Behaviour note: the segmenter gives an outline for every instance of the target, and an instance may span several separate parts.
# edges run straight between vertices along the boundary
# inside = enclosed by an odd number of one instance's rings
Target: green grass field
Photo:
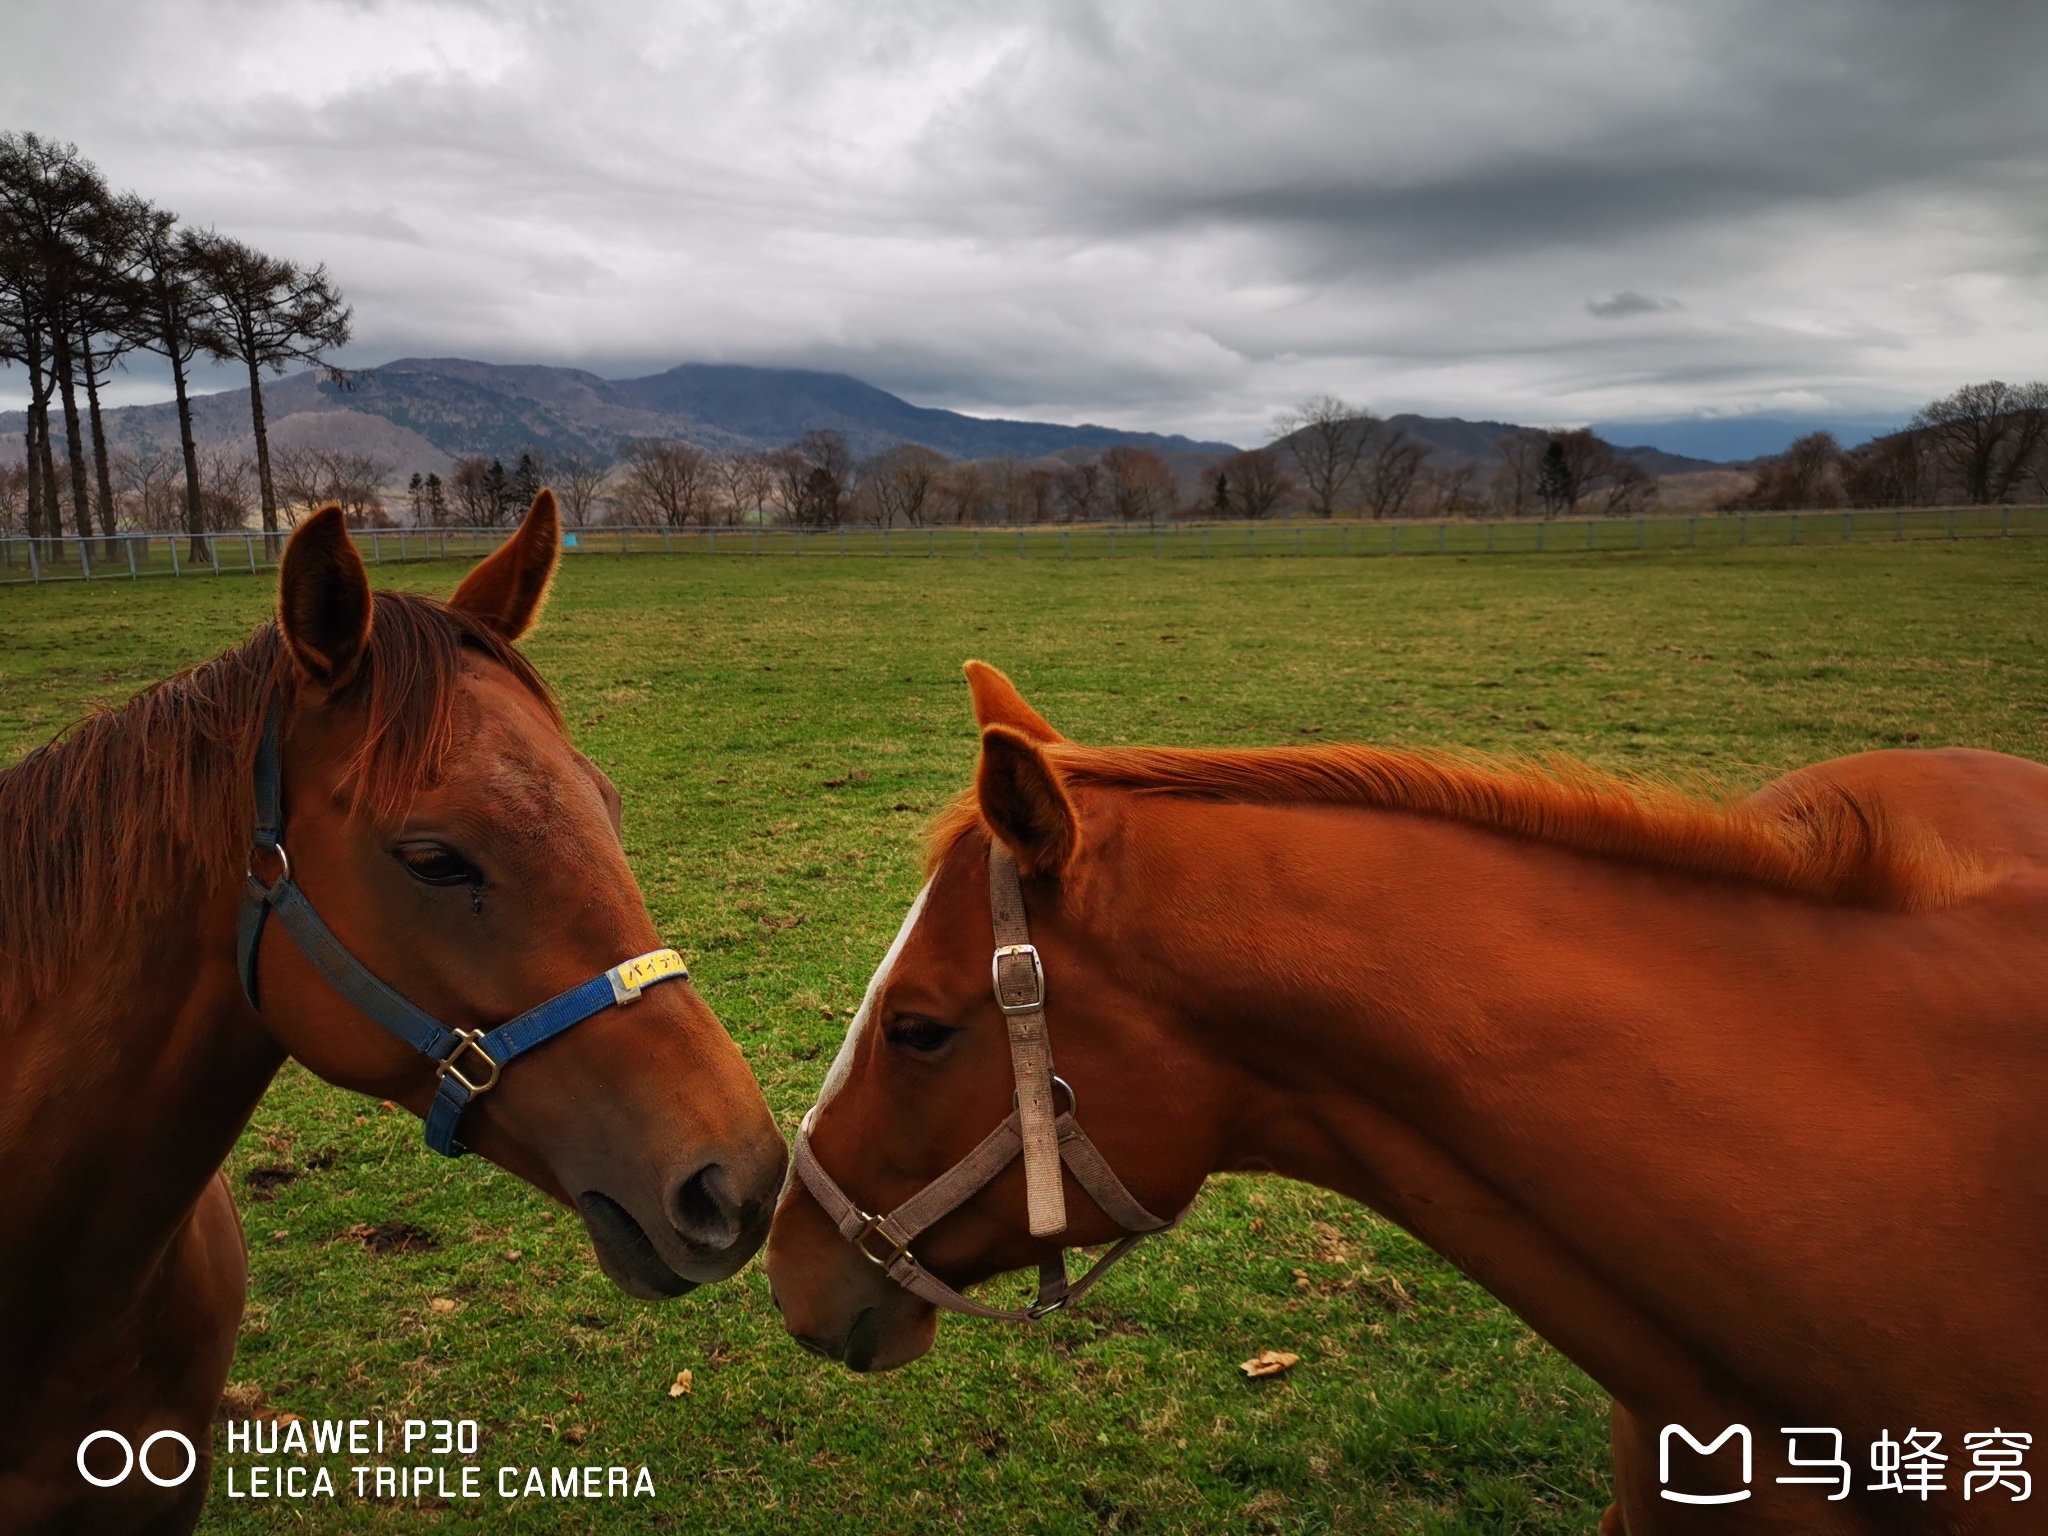
[[[624,792],[628,846],[654,916],[746,1052],[787,1128],[809,1103],[865,982],[919,882],[921,822],[971,772],[975,737],[958,663],[978,655],[1006,668],[1053,723],[1082,740],[1249,744],[1357,739],[1574,754],[1600,764],[1750,785],[1793,765],[1876,746],[1967,744],[2048,756],[2048,540],[1416,560],[819,561],[658,558],[572,561],[530,650],[559,691],[574,735]],[[230,1164],[253,1247],[251,1300],[234,1374],[238,1400],[313,1417],[467,1417],[482,1421],[482,1466],[647,1465],[655,1500],[231,1501],[218,1475],[204,1530],[821,1531],[833,1530],[1587,1532],[1605,1503],[1604,1398],[1493,1301],[1396,1229],[1333,1196],[1272,1180],[1216,1179],[1185,1228],[1142,1251],[1079,1312],[1031,1329],[947,1319],[934,1354],[896,1375],[860,1379],[801,1353],[781,1334],[760,1270],[659,1309],[624,1299],[599,1276],[578,1223],[487,1166],[427,1154],[415,1122],[286,1069]],[[112,701],[239,638],[267,610],[267,576],[0,592],[0,760],[12,761],[97,700]],[[1301,1354],[1288,1377],[1249,1384],[1235,1365],[1262,1347]],[[463,569],[451,562],[379,572],[422,590],[447,591]],[[379,1254],[360,1235],[397,1224],[412,1240]]]

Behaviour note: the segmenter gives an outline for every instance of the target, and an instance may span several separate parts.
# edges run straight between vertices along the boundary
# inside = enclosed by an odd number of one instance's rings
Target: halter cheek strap
[[[1146,1235],[1171,1228],[1181,1219],[1156,1217],[1131,1194],[1080,1126],[1072,1086],[1053,1075],[1044,1018],[1045,978],[1037,951],[1030,943],[1015,859],[1000,842],[992,842],[989,860],[991,903],[997,945],[992,962],[994,994],[1008,1021],[1017,1108],[951,1169],[885,1215],[871,1215],[856,1204],[820,1164],[810,1142],[818,1105],[807,1114],[795,1139],[794,1171],[843,1236],[904,1289],[945,1310],[1006,1321],[1035,1320],[1080,1297]],[[1021,1156],[1025,1163],[1030,1224],[1034,1237],[1055,1236],[1066,1229],[1062,1166],[1126,1234],[1077,1280],[1069,1282],[1063,1248],[1041,1265],[1038,1298],[1027,1308],[996,1309],[966,1297],[925,1268],[909,1251],[918,1235],[971,1199]],[[1066,1093],[1067,1109],[1054,1117],[1055,1089]]]
[[[274,913],[296,946],[335,990],[380,1026],[435,1062],[439,1085],[425,1123],[425,1140],[432,1149],[451,1158],[465,1152],[455,1135],[466,1106],[495,1085],[505,1064],[604,1009],[632,1003],[646,986],[689,975],[680,954],[666,947],[629,960],[489,1030],[446,1026],[375,975],[355,957],[325,923],[294,879],[282,838],[280,723],[276,700],[267,709],[255,767],[256,814],[237,935],[237,968],[250,1008],[259,1012],[258,957],[264,925]],[[256,873],[259,862],[274,863],[277,873],[268,884]]]

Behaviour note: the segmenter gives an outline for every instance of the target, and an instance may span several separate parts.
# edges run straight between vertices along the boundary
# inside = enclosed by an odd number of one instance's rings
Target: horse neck
[[[0,1275],[0,1315],[55,1322],[65,1315],[96,1316],[116,1310],[157,1262],[232,1146],[284,1056],[242,999],[234,965],[234,929],[240,878],[166,905],[161,920],[136,926],[137,939],[35,1004],[9,1027],[0,1050],[0,1078],[9,1084],[0,1128],[0,1251],[37,1254],[35,1264],[9,1264]]]
[[[1796,976],[1798,952],[1833,940],[1813,926],[1847,914],[1768,892],[1645,870],[1439,821],[1382,812],[1221,805],[1159,799],[1129,806],[1120,858],[1095,898],[1142,992],[1174,1008],[1195,1058],[1215,1064],[1207,1095],[1220,1109],[1212,1168],[1274,1171],[1347,1194],[1402,1223],[1481,1281],[1624,1400],[1668,1400],[1703,1371],[1654,1324],[1668,1282],[1644,1256],[1743,1240],[1747,1211],[1725,1216],[1733,1192],[1783,1166],[1786,1113],[1754,1067],[1828,1008],[1786,979],[1775,997],[1749,996],[1730,959],[1747,954]],[[1699,1104],[1731,1123],[1673,1136],[1671,1121]]]

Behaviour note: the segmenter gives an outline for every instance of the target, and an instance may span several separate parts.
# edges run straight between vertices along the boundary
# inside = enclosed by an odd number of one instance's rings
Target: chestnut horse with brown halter
[[[207,1492],[212,1418],[232,1357],[244,1295],[246,1249],[220,1164],[287,1055],[334,1083],[438,1117],[431,1141],[452,1153],[464,1145],[581,1212],[605,1272],[632,1295],[659,1299],[732,1275],[760,1245],[785,1163],[784,1145],[742,1056],[656,937],[621,848],[617,792],[571,745],[542,682],[513,645],[536,619],[559,555],[558,513],[544,491],[514,536],[469,574],[448,602],[372,591],[337,508],[318,513],[293,535],[280,564],[278,617],[241,646],[82,724],[0,776],[6,883],[0,902],[0,1531],[181,1532],[194,1525]]]
[[[929,883],[870,990],[805,1133],[768,1245],[772,1293],[798,1340],[859,1370],[901,1366],[933,1344],[936,1284],[951,1295],[1000,1272],[1056,1264],[1059,1248],[1125,1240],[1137,1223],[1064,1177],[1064,1229],[1048,1236],[1019,1156],[939,1215],[920,1191],[961,1194],[954,1166],[1007,1120],[1004,1152],[1029,1140],[1028,1071],[992,980],[991,865],[1014,859],[1043,991],[1046,1066],[1079,1093],[1071,1112],[1141,1212],[1180,1212],[1213,1170],[1272,1171],[1348,1194],[1402,1224],[1488,1288],[1612,1393],[1616,1490],[1604,1532],[2001,1532],[2040,1528],[2016,1481],[1963,1499],[1967,1433],[2048,1429],[2048,768],[1988,752],[1877,752],[1805,769],[1731,805],[1591,772],[1344,746],[1219,752],[1089,748],[1063,741],[992,668],[968,664],[983,745],[974,789],[937,822]],[[1944,1433],[1946,1494],[1872,1492],[1865,1447],[1916,1428]],[[1851,1493],[1777,1480],[1828,1454],[1825,1435],[1787,1444],[1785,1426],[1833,1427],[1855,1468]],[[1705,1443],[1746,1425],[1756,1458],[1684,1453],[1666,1482],[1667,1424]]]

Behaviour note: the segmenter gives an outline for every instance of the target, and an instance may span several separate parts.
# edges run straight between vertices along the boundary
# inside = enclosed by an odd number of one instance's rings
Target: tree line
[[[1830,432],[1816,432],[1796,440],[1785,453],[1758,467],[1752,486],[1728,503],[1729,508],[1786,509],[2009,503],[2021,499],[2048,500],[2048,383],[2011,384],[1995,380],[1967,385],[1923,407],[1904,430],[1845,451]]]
[[[318,364],[349,341],[351,312],[323,264],[303,267],[214,230],[193,228],[134,193],[116,192],[75,147],[25,132],[0,132],[0,364],[24,367],[30,385],[24,462],[0,480],[0,493],[17,502],[24,531],[38,537],[63,533],[66,507],[78,537],[111,536],[122,522],[178,512],[195,541],[211,529],[242,524],[253,500],[268,533],[279,531],[279,466],[269,449],[261,376],[295,361]],[[103,426],[99,388],[135,352],[163,358],[172,375],[180,432],[179,454],[124,464],[119,489]],[[249,378],[254,459],[223,450],[203,455],[194,441],[189,394],[190,371],[200,359],[243,365]],[[61,412],[63,445],[57,447],[53,405]]]

